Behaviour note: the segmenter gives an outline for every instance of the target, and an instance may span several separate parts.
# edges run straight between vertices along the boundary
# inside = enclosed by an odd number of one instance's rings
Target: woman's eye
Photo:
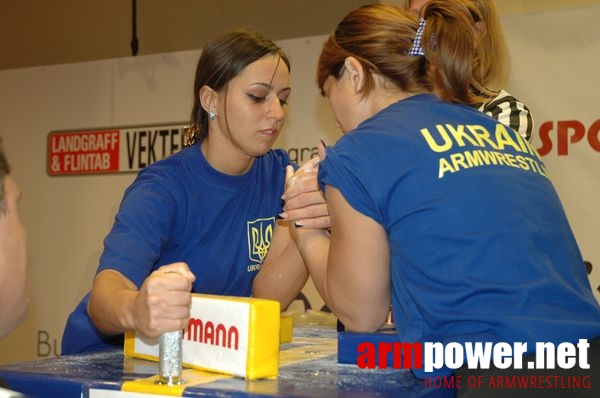
[[[247,94],[248,96],[252,101],[257,103],[262,102],[265,100],[265,97],[263,97],[251,94]]]
[[[261,103],[267,101],[267,97],[251,94],[247,94],[248,97],[255,103]],[[278,98],[278,100],[281,106],[284,106],[288,104],[288,100],[287,97],[285,98]]]

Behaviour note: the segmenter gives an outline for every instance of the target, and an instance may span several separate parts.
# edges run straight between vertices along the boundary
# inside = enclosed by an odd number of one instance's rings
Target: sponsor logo
[[[189,320],[187,330],[184,329],[182,338],[186,340],[209,345],[212,345],[235,350],[239,350],[239,332],[236,326],[226,326],[220,323],[215,323],[196,318],[192,318]]]
[[[538,151],[541,156],[545,156],[555,151],[557,156],[568,156],[570,148],[575,145],[587,145],[596,152],[600,152],[600,118],[592,123],[588,127],[582,122],[578,120],[548,121],[542,123],[539,129],[539,136],[542,144]]]

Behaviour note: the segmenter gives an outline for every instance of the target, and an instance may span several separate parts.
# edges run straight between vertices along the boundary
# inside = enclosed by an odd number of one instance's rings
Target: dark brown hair
[[[199,96],[200,89],[204,86],[208,86],[217,91],[225,88],[228,82],[242,71],[245,67],[266,55],[273,54],[278,55],[284,62],[290,71],[289,59],[280,47],[259,32],[243,29],[236,29],[217,37],[204,47],[197,64],[195,79],[193,90],[194,100],[191,116],[191,126],[186,135],[186,144],[190,145],[204,138],[208,133],[208,114],[201,106]]]

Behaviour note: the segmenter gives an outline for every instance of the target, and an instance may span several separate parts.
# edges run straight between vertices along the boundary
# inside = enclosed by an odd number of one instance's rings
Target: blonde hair
[[[432,7],[438,8],[446,3],[460,3],[468,12],[472,19],[469,26],[473,26],[477,33],[476,48],[476,56],[473,71],[474,86],[481,92],[488,94],[500,91],[505,84],[510,70],[510,56],[494,0],[430,0],[422,8],[421,15],[425,20],[429,18],[427,8]],[[405,1],[406,6],[408,7],[409,1]]]
[[[509,53],[500,21],[494,0],[461,0],[472,3],[479,12],[483,27],[479,41],[477,54],[479,59],[479,69],[474,71],[476,79],[480,80],[488,90],[499,91],[504,85],[508,76],[510,68],[510,60]]]

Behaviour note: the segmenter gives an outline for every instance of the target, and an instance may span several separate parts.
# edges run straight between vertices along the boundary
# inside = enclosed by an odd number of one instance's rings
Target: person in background
[[[469,22],[475,29],[477,48],[476,60],[473,65],[473,79],[472,90],[480,101],[470,105],[487,114],[504,124],[512,128],[531,142],[534,123],[530,109],[524,104],[502,88],[508,76],[510,67],[510,58],[504,35],[495,4],[493,0],[466,0],[461,3],[469,10],[471,18]],[[295,216],[297,209],[303,212],[303,206],[308,196],[300,195],[317,185],[316,180],[312,179],[313,175],[301,169],[295,176],[299,183],[289,187],[284,194],[287,198],[284,208],[291,216]],[[429,0],[405,0],[403,5],[418,15]],[[316,220],[304,220],[309,226],[316,225],[323,228],[330,219],[321,216]],[[342,330],[344,325],[339,325]]]
[[[477,44],[477,56],[473,70],[477,84],[473,88],[477,94],[483,98],[484,102],[472,105],[515,130],[525,138],[531,140],[534,122],[529,108],[524,104],[503,89],[510,70],[510,57],[494,0],[467,0],[462,3],[471,11],[471,18],[470,25],[475,27]],[[429,0],[406,0],[404,5],[419,15]]]
[[[591,291],[582,256],[558,196],[536,151],[514,130],[472,107],[482,99],[473,89],[472,69],[478,61],[478,37],[474,29],[464,29],[472,20],[464,1],[431,0],[420,14],[425,22],[420,24],[416,15],[403,8],[380,4],[365,5],[347,14],[324,43],[317,66],[317,84],[329,103],[343,136],[328,149],[318,168],[318,179],[324,191],[331,216],[331,232],[300,228],[291,230],[320,296],[350,332],[375,332],[384,324],[391,304],[399,342],[459,343],[527,343],[524,364],[532,360],[537,342],[578,344],[580,339],[589,339],[588,357],[590,369],[517,369],[511,374],[576,375],[597,381],[600,368],[600,308]],[[503,396],[505,389],[471,390],[465,385],[458,396]],[[549,396],[549,389],[511,389],[511,395]],[[453,370],[445,367],[431,373],[415,368],[416,377],[449,376]],[[598,387],[577,389],[578,396],[598,396]],[[486,376],[509,371],[491,367]],[[293,184],[293,170],[288,167],[288,186]],[[457,373],[468,377],[470,370],[461,366]]]
[[[292,216],[281,220],[285,172],[290,160],[286,151],[272,148],[286,118],[290,93],[290,63],[285,53],[273,42],[259,33],[247,30],[236,30],[217,37],[204,48],[198,62],[193,90],[194,102],[191,114],[190,142],[187,148],[142,170],[125,193],[112,228],[106,239],[92,288],[68,319],[62,339],[62,354],[89,352],[123,344],[123,333],[132,329],[150,337],[184,328],[189,320],[192,293],[258,297],[278,300],[283,310],[292,302],[306,282],[308,274],[302,258],[289,233],[289,222],[298,221]],[[318,222],[319,211],[327,218],[327,207],[321,194],[316,190],[305,195],[304,211],[297,209],[296,216],[309,215],[307,224]],[[309,171],[315,167],[312,159],[300,168]]]
[[[19,188],[10,173],[10,168],[0,138],[0,339],[6,336],[25,319],[27,308],[27,272],[26,233],[18,214],[18,205],[21,195]]]

